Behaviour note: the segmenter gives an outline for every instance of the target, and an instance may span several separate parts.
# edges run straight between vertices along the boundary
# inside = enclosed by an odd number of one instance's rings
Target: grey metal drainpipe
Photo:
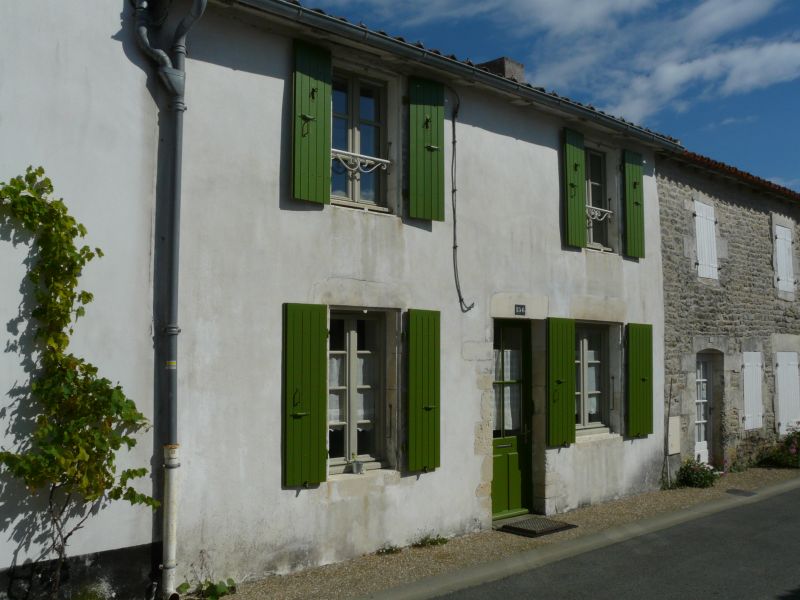
[[[185,82],[186,37],[194,24],[202,17],[207,5],[207,0],[195,0],[189,12],[182,20],[175,31],[172,48],[173,60],[162,50],[153,48],[149,40],[148,30],[149,18],[147,0],[136,0],[136,35],[138,43],[143,52],[157,64],[159,78],[170,96],[170,106],[174,119],[170,171],[169,210],[171,227],[166,243],[167,295],[166,304],[167,308],[166,323],[162,332],[166,348],[163,376],[168,397],[158,399],[158,406],[166,405],[168,417],[168,438],[164,444],[163,536],[162,597],[166,599],[176,599],[177,535],[178,496],[177,483],[177,470],[180,466],[177,424],[177,340],[180,329],[178,325],[178,291],[183,125]]]

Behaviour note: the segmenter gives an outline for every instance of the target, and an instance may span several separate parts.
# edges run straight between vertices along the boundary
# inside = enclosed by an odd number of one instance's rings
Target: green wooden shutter
[[[653,432],[653,364],[652,325],[630,323],[627,327],[627,373],[628,377],[627,386],[627,434],[631,437],[643,437]]]
[[[575,442],[575,352],[576,340],[574,319],[549,318],[547,330],[547,395],[548,399],[547,414],[547,442],[549,446],[562,446]]]
[[[587,246],[585,159],[585,153],[583,137],[581,133],[565,128],[564,133],[563,160],[564,176],[564,211],[565,237],[566,245],[576,247],[583,247]]]
[[[293,195],[295,199],[327,204],[330,200],[331,176],[331,56],[329,51],[300,41],[295,41],[295,56],[293,114]]]
[[[284,304],[283,340],[283,483],[287,488],[319,483],[326,479],[326,458],[327,340],[327,309],[325,305],[302,304]]]
[[[644,231],[644,204],[642,158],[640,154],[625,150],[624,155],[624,183],[625,205],[625,254],[630,257],[639,258],[645,258]]]
[[[413,309],[408,312],[408,471],[430,471],[440,466],[440,312],[434,311]]]
[[[418,78],[409,78],[409,215],[414,218],[440,221],[444,221],[444,89],[442,84]]]

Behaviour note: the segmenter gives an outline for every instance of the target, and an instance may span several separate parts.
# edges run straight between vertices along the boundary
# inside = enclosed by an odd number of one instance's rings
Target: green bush
[[[692,458],[684,462],[678,471],[676,480],[676,484],[680,487],[691,487],[704,488],[713,486],[719,475],[710,465],[698,461]]]
[[[781,468],[800,468],[800,429],[796,429],[791,431],[772,446],[764,449],[760,454],[757,462],[759,466]]]

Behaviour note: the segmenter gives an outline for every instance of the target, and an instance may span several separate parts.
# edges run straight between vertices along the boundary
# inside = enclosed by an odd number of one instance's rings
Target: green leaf
[[[183,582],[185,583],[180,584],[176,589],[177,592],[182,595],[189,591],[191,585],[187,582]]]

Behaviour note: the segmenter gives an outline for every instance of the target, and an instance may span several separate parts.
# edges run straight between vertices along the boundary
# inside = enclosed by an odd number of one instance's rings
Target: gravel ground
[[[752,468],[744,472],[725,474],[713,488],[702,489],[690,488],[650,492],[571,511],[555,517],[578,527],[538,538],[530,538],[493,531],[486,531],[454,538],[443,545],[418,548],[405,548],[395,554],[380,555],[372,554],[340,563],[314,568],[283,576],[274,576],[258,581],[241,585],[236,597],[240,600],[293,600],[354,598],[430,576],[509,556],[530,549],[591,534],[612,527],[667,512],[680,510],[701,503],[727,496],[727,489],[753,490],[800,476],[800,470],[789,470]]]

